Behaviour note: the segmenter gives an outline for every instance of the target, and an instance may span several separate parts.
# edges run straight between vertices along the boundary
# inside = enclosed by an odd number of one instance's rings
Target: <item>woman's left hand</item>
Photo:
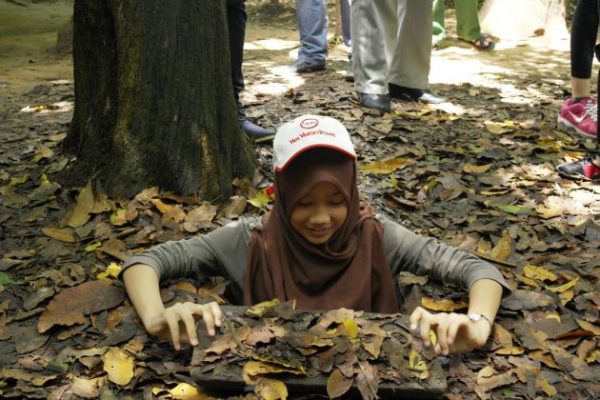
[[[413,333],[420,334],[425,346],[428,347],[432,345],[430,338],[430,330],[436,334],[437,340],[434,346],[436,354],[447,355],[451,353],[457,353],[468,352],[483,346],[486,342],[491,332],[491,326],[487,321],[483,320],[475,322],[469,319],[467,315],[454,313],[432,313],[418,306],[410,316],[410,326]]]

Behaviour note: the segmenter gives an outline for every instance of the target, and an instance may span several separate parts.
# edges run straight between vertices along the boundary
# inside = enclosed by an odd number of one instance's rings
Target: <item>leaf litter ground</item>
[[[352,133],[359,155],[361,191],[383,214],[424,235],[430,235],[496,263],[515,291],[503,303],[488,348],[471,354],[422,360],[439,364],[448,379],[446,398],[557,398],[588,399],[600,397],[599,304],[600,186],[560,179],[553,166],[599,150],[596,143],[558,131],[554,122],[568,83],[568,52],[538,49],[533,44],[482,54],[455,45],[433,52],[432,88],[450,101],[436,108],[412,103],[394,103],[394,113],[382,117],[358,108],[351,84],[344,80],[346,56],[338,47],[333,48],[327,72],[301,76],[287,74],[281,66],[291,62],[297,33],[286,28],[255,26],[249,32],[244,100],[249,114],[263,124],[275,126],[302,113],[328,114],[341,119]],[[0,388],[4,398],[205,398],[194,386],[189,367],[199,360],[191,351],[173,352],[168,344],[148,338],[115,279],[119,262],[132,253],[156,244],[208,231],[238,217],[269,209],[270,146],[255,148],[263,171],[252,181],[236,181],[237,195],[223,205],[212,205],[198,198],[179,196],[149,188],[132,199],[108,199],[93,185],[61,186],[52,178],[70,162],[59,153],[70,120],[73,84],[63,76],[31,73],[21,82],[3,76],[7,96],[0,101],[3,140],[0,147]],[[435,311],[465,311],[465,294],[405,273],[400,277],[407,309],[419,304]],[[354,380],[362,385],[366,399],[378,373],[366,364],[359,365],[360,375],[342,362],[331,366],[327,388],[333,396],[344,392]],[[166,303],[185,297],[223,302],[226,284],[217,278],[209,285],[177,283],[161,291]],[[260,372],[264,365],[251,364],[245,374],[262,397],[282,398],[283,389],[276,377],[265,378]],[[273,340],[277,327],[266,329],[257,329],[244,339],[255,349]],[[378,341],[362,341],[361,354],[375,357]],[[38,71],[59,71],[48,65],[69,63],[49,58],[39,61]],[[344,332],[353,330],[351,322],[342,323]]]

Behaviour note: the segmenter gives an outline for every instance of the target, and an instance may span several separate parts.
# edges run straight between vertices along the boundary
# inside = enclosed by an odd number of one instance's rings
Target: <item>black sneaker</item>
[[[593,158],[589,157],[578,161],[558,165],[556,168],[560,175],[566,178],[593,181],[600,181],[600,166],[595,163],[594,162]]]
[[[297,60],[288,67],[291,72],[300,73],[304,73],[315,72],[325,70],[326,66],[325,61],[317,62],[313,63]]]

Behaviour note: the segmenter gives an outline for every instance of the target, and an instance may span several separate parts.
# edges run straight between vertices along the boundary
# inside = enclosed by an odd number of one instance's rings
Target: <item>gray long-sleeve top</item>
[[[122,266],[122,273],[126,268],[139,263],[148,265],[154,269],[161,281],[172,278],[187,277],[204,280],[212,276],[222,276],[231,281],[235,292],[242,293],[252,230],[261,229],[260,216],[238,220],[208,233],[185,240],[167,242],[129,258]],[[491,279],[502,285],[506,290],[511,291],[500,272],[492,265],[467,252],[439,243],[435,238],[424,238],[414,233],[397,223],[387,219],[382,219],[384,230],[384,246],[392,273],[395,277],[402,271],[408,271],[418,275],[425,275],[442,282],[456,285],[466,290],[476,281],[482,279]]]

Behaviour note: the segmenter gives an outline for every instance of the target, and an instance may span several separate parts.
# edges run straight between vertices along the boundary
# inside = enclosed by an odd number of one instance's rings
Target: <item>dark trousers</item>
[[[599,8],[598,0],[579,0],[573,17],[571,39],[571,76],[575,78],[586,79],[591,78],[593,57],[599,23]]]
[[[239,94],[244,88],[244,78],[242,72],[243,55],[247,17],[245,6],[245,0],[228,0],[226,5],[229,39],[229,43],[231,62],[232,81],[236,102],[239,102]]]

